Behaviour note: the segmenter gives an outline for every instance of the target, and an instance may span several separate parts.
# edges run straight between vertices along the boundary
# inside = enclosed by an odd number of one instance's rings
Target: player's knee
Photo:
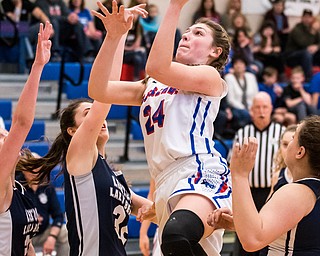
[[[199,244],[198,243],[202,237],[204,232],[204,226],[200,218],[196,214],[191,211],[187,210],[179,210],[172,213],[164,228],[162,235],[162,241],[161,250],[165,256],[170,255],[180,256],[202,255],[206,255]],[[199,251],[203,251],[200,255]]]

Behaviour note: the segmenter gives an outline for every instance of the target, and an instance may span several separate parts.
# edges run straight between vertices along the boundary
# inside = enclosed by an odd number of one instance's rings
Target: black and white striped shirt
[[[267,188],[271,187],[272,172],[274,160],[275,153],[277,152],[280,138],[281,135],[284,130],[284,126],[275,122],[271,122],[265,129],[261,131],[253,124],[249,124],[242,128],[238,130],[235,136],[234,143],[238,142],[242,145],[244,137],[256,137],[258,142],[258,149],[257,153],[254,167],[249,176],[250,186],[254,188]]]

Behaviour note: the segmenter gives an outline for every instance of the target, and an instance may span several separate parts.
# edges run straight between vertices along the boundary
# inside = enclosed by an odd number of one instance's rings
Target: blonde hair
[[[282,140],[285,134],[285,133],[290,132],[295,132],[297,128],[297,125],[293,124],[295,125],[289,125],[284,131],[281,135],[278,144],[279,142],[279,147],[277,152],[274,158],[274,164],[275,162],[274,169],[274,174],[280,172],[280,170],[286,167],[286,165],[284,161],[284,159],[281,152],[280,148]]]

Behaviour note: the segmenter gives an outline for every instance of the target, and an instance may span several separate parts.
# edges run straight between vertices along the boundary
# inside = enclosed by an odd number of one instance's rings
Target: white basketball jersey
[[[214,148],[214,142],[212,139],[214,131],[213,123],[218,113],[221,99],[227,95],[227,84],[222,80],[224,89],[221,97],[213,97],[201,94],[180,90],[173,87],[167,86],[151,78],[148,80],[140,111],[140,122],[143,134],[147,159],[152,177],[154,178],[163,170],[177,159],[197,154],[211,154],[220,155]]]

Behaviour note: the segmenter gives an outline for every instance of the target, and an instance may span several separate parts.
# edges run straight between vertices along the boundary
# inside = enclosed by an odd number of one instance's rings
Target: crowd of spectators
[[[222,24],[228,32],[232,42],[230,61],[224,72],[224,78],[229,86],[229,91],[228,95],[221,105],[219,114],[215,123],[215,131],[224,138],[232,139],[238,128],[252,122],[250,114],[251,100],[259,91],[265,91],[271,96],[273,107],[272,120],[284,125],[295,124],[310,114],[319,114],[319,97],[320,85],[319,81],[320,53],[320,29],[319,14],[314,13],[309,9],[301,10],[301,19],[290,28],[288,18],[285,13],[285,0],[270,0],[272,7],[265,14],[257,32],[253,33],[241,8],[241,1],[230,0],[225,14],[220,14]]]

